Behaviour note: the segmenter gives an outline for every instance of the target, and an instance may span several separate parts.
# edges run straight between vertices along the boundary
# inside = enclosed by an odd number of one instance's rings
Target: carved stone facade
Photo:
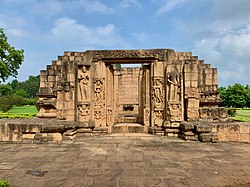
[[[171,131],[170,127],[177,126],[184,121],[202,120],[213,121],[217,120],[221,121],[227,118],[226,111],[218,105],[222,102],[221,101],[218,90],[218,82],[217,69],[212,67],[208,64],[204,64],[204,60],[199,60],[197,56],[192,56],[191,52],[176,52],[171,49],[151,49],[147,50],[93,50],[82,52],[65,52],[63,56],[59,56],[57,60],[52,61],[52,65],[47,66],[47,70],[42,70],[40,74],[40,87],[39,98],[37,104],[41,107],[37,117],[46,118],[56,118],[68,121],[74,121],[89,125],[93,132],[98,132],[99,128],[111,132],[114,124],[121,121],[121,106],[123,111],[123,116],[128,116],[138,122],[147,127],[155,130],[160,133],[162,132],[167,133]],[[119,69],[117,64],[141,64],[141,67]],[[126,89],[123,85],[127,85]]]

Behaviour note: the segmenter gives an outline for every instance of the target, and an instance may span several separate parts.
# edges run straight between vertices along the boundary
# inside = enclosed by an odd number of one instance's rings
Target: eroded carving
[[[179,74],[176,68],[174,67],[172,67],[171,70],[172,71],[168,73],[167,76],[168,93],[168,100],[171,101],[178,101],[179,99],[179,90],[178,92],[180,85],[180,81]]]
[[[157,109],[161,109],[163,108],[164,98],[163,81],[163,77],[154,77],[152,83],[153,81],[153,90],[152,99],[154,104],[154,108]]]
[[[181,109],[181,105],[178,103],[169,103],[168,106],[168,115],[169,115],[168,117],[170,121],[180,121],[182,116]]]
[[[113,119],[112,121],[112,110],[113,109],[109,108],[107,110],[107,122],[108,124],[112,123]]]
[[[83,66],[79,74],[79,90],[80,94],[79,92],[80,100],[83,101],[87,101],[89,98],[89,77],[86,66]]]
[[[95,96],[94,99],[95,103],[94,114],[95,119],[103,119],[105,118],[104,114],[105,102],[104,98],[105,100],[104,80],[98,79],[97,78],[94,82],[94,92]]]
[[[81,104],[83,105],[79,105],[78,108],[79,114],[82,116],[89,116],[89,105],[87,104]]]

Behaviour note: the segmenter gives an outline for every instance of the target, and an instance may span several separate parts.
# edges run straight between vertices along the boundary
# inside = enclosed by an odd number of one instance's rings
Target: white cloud
[[[176,8],[180,5],[186,2],[186,0],[164,0],[163,4],[161,6],[158,10],[156,14],[156,16],[160,16],[175,9]]]
[[[88,13],[93,13],[110,14],[114,14],[115,12],[113,8],[112,7],[108,7],[107,5],[102,3],[102,2],[94,0],[80,0],[79,2],[80,6],[83,6],[84,10]]]
[[[58,45],[62,45],[66,47],[67,48],[73,48],[90,46],[99,47],[115,47],[120,46],[120,47],[125,45],[125,43],[119,33],[119,29],[114,25],[112,24],[108,24],[104,26],[93,27],[93,28],[87,26],[82,24],[79,24],[76,20],[69,18],[61,18],[57,20],[56,20],[54,24],[54,27],[51,29],[50,34],[48,37],[52,42]]]
[[[7,15],[0,15],[0,27],[2,27],[3,28],[5,33],[9,36],[19,37],[29,36],[28,31],[26,31],[27,26],[29,22],[27,19],[11,14]]]
[[[129,8],[130,6],[134,6],[140,8],[142,8],[142,6],[138,0],[122,0],[120,4],[121,7],[124,8]]]
[[[250,25],[247,25],[246,27],[233,33],[228,33],[224,35],[220,36],[211,36],[201,39],[196,45],[194,49],[195,53],[204,58],[207,63],[212,63],[218,67],[221,68],[219,72],[219,78],[222,84],[229,84],[239,82],[246,84],[249,84],[250,76],[249,72],[250,70],[249,66],[250,62],[250,55],[249,51],[250,47]]]

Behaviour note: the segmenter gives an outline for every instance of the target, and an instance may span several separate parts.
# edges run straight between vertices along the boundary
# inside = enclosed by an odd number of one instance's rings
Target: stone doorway
[[[106,59],[104,60],[106,68],[106,87],[109,88],[106,95],[106,108],[107,114],[106,123],[110,130],[110,132],[118,131],[113,129],[114,125],[119,126],[123,128],[128,130],[128,132],[146,132],[150,125],[150,109],[151,105],[150,88],[150,66],[153,61],[152,59],[142,59]],[[140,63],[140,67],[121,67],[121,64],[137,64]]]

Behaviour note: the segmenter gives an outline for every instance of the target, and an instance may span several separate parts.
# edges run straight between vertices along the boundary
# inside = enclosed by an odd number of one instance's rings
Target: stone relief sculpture
[[[103,81],[99,79],[98,79],[94,81],[94,93],[95,97],[94,98],[95,102],[94,117],[96,119],[103,119],[104,117],[104,109],[105,105],[104,98],[105,100],[103,85]]]
[[[168,92],[168,96],[169,96],[168,100],[173,101],[178,101],[179,97],[178,99],[178,89],[180,86],[179,74],[175,67],[172,67],[171,71],[167,76]]]
[[[85,104],[78,106],[78,109],[81,116],[88,116],[89,114],[89,106]]]
[[[170,121],[179,121],[181,116],[181,114],[180,105],[175,103],[171,103],[170,105],[169,103],[169,111],[170,117]]]
[[[163,106],[163,94],[164,96],[163,89],[163,78],[161,77],[156,77],[155,79],[154,77],[153,84],[153,92],[152,97],[154,98],[152,98],[154,102],[154,107],[157,109],[161,109]]]
[[[102,84],[101,80],[97,80],[95,83],[94,87],[95,95],[95,101],[98,103],[102,102],[102,98],[103,100],[102,95]]]
[[[81,72],[79,76],[79,82],[80,100],[85,101],[89,99],[89,90],[88,86],[89,82],[89,75],[88,75],[86,66],[83,66],[81,70]]]

